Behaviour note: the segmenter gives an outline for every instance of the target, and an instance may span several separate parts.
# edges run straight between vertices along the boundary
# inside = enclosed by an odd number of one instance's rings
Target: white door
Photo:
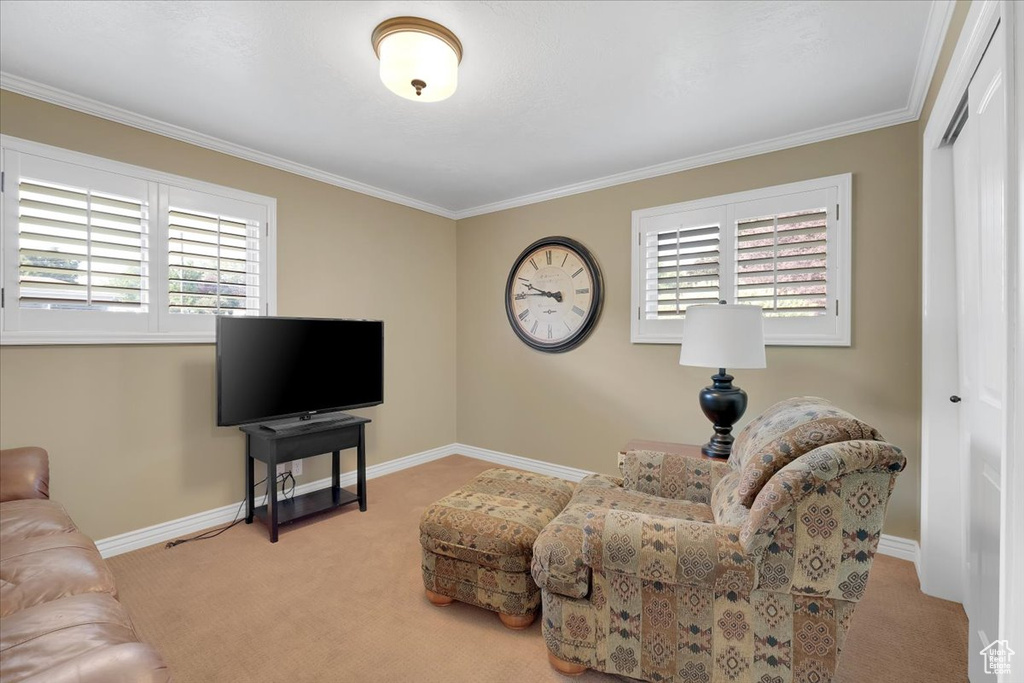
[[[1002,28],[998,28],[968,89],[968,119],[954,146],[954,172],[957,268],[962,466],[960,474],[965,493],[966,593],[965,607],[969,621],[969,671],[971,682],[994,681],[994,676],[984,674],[981,650],[999,637],[1000,526],[1001,474],[1005,448],[1006,326],[1005,176],[1007,145],[1005,118],[1005,85],[1002,70],[1004,45]]]

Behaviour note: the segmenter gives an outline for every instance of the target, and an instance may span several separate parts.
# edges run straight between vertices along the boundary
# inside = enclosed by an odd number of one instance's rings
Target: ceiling
[[[951,11],[949,2],[386,2],[2,2],[0,10],[0,86],[446,216],[458,218],[673,171],[917,119]],[[399,98],[381,84],[369,35],[380,21],[398,15],[424,16],[453,29],[465,47],[456,94],[442,103],[422,104]]]

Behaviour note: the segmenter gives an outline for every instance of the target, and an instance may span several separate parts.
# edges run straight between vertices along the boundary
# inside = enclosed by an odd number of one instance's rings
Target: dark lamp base
[[[712,376],[713,385],[702,389],[699,395],[699,404],[706,417],[713,423],[715,433],[701,449],[703,454],[713,458],[726,459],[731,455],[734,438],[731,433],[733,425],[744,415],[747,404],[747,395],[741,388],[732,386],[733,377],[727,373],[722,367],[717,375]]]

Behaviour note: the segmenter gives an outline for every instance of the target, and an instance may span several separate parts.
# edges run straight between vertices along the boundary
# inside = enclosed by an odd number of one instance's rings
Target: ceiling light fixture
[[[446,27],[422,18],[405,16],[389,19],[378,25],[374,30],[371,38],[374,50],[380,62],[380,79],[391,91],[407,99],[422,102],[437,102],[449,97],[456,91],[458,78],[458,67],[462,57],[462,45],[458,38]]]

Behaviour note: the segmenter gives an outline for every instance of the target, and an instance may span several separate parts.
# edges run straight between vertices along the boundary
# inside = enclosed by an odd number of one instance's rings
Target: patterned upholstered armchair
[[[768,409],[738,436],[730,462],[644,451],[626,453],[620,464],[623,479],[594,474],[581,482],[568,506],[543,531],[535,543],[532,573],[542,590],[544,635],[552,665],[563,673],[577,673],[589,668],[650,681],[788,683],[826,683],[832,679],[854,608],[864,593],[888,498],[905,460],[899,449],[885,442],[874,429],[820,398],[789,399]]]

